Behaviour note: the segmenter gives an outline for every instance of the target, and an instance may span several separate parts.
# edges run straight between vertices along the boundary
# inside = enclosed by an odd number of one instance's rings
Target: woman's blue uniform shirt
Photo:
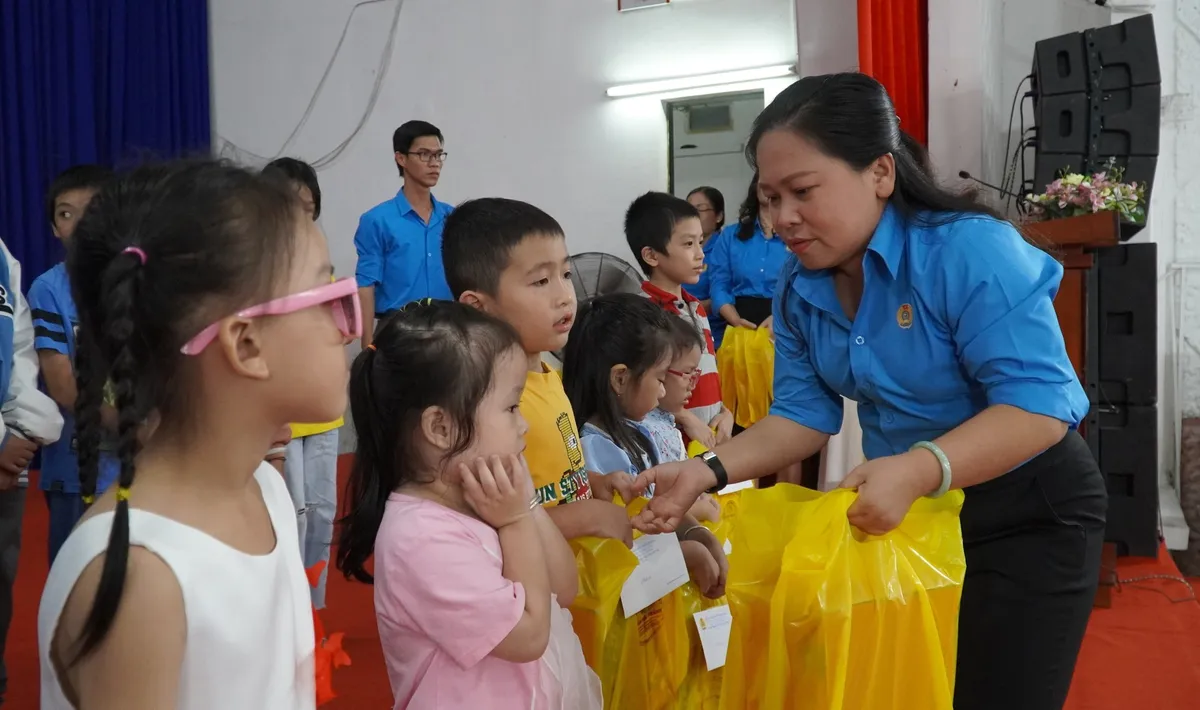
[[[713,312],[719,314],[722,306],[734,303],[737,297],[749,297],[770,298],[774,295],[781,272],[788,262],[789,252],[779,237],[767,239],[760,225],[756,221],[754,234],[744,241],[737,238],[738,223],[728,225],[714,238],[716,242],[708,259],[709,286]]]
[[[842,420],[842,396],[857,401],[867,459],[902,453],[919,440],[933,440],[992,405],[1005,404],[1078,426],[1090,406],[1068,357],[1053,303],[1064,269],[1051,256],[1027,243],[1010,224],[982,216],[966,216],[934,227],[908,222],[889,204],[864,255],[864,293],[854,322],[846,318],[836,297],[831,271],[809,271],[795,262],[782,277],[774,303],[776,346],[773,413],[829,435],[839,431]]]
[[[693,297],[702,301],[709,300],[711,296],[712,253],[717,242],[717,238],[723,231],[719,230],[709,236],[703,245],[704,257],[706,268],[701,274],[700,278],[696,284],[683,284],[683,289]],[[719,347],[727,324],[712,307],[707,308],[708,318],[714,341],[714,346]]]

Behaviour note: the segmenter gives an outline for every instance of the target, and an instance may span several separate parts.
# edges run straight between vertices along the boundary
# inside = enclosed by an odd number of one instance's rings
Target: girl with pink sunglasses
[[[361,315],[353,281],[332,282],[327,243],[288,185],[219,162],[201,161],[141,168],[107,186],[91,203],[70,244],[67,266],[79,308],[78,441],[82,485],[89,499],[94,493],[106,382],[115,396],[120,474],[116,485],[95,500],[56,558],[44,591],[38,621],[43,709],[79,708],[80,697],[102,707],[247,708],[314,708],[314,635],[308,585],[300,556],[294,510],[284,480],[263,459],[281,429],[291,421],[330,421],[343,413],[347,400],[344,344],[359,336]]]

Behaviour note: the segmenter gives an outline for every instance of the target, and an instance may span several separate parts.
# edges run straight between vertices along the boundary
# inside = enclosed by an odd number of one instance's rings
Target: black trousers
[[[1108,498],[1102,474],[1082,438],[1073,430],[1058,444],[1017,469],[992,481],[966,489],[961,519],[967,566],[960,611],[954,710],[1061,710],[1065,702],[1097,588]]]

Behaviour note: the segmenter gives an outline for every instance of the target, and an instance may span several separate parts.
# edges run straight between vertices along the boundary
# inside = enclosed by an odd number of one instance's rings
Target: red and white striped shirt
[[[654,285],[648,281],[644,281],[642,285],[643,294],[668,312],[685,319],[702,335],[705,345],[699,364],[700,375],[686,408],[704,422],[711,425],[712,421],[722,412],[721,388],[716,359],[714,342],[706,311],[698,300],[685,291],[678,297]]]

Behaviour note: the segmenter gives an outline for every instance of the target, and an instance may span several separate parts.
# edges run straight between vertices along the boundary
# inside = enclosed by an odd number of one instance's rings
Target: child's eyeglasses
[[[694,381],[698,380],[701,374],[701,370],[697,368],[689,371],[681,371],[670,369],[667,370],[668,374],[676,376],[689,381]]]
[[[327,303],[331,306],[335,323],[342,335],[348,338],[360,338],[362,333],[362,316],[356,279],[344,278],[327,285],[272,300],[237,312],[235,316],[243,318],[286,315]],[[200,354],[216,337],[220,326],[220,320],[202,330],[180,349],[183,354],[192,356]]]

